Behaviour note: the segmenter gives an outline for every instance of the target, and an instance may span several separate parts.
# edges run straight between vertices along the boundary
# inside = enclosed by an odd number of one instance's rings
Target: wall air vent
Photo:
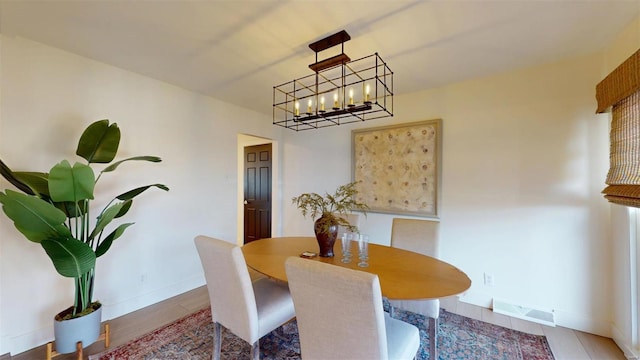
[[[510,303],[503,300],[493,298],[493,310],[494,312],[517,318],[534,322],[554,327],[556,326],[555,315],[552,309],[551,311],[536,309]]]

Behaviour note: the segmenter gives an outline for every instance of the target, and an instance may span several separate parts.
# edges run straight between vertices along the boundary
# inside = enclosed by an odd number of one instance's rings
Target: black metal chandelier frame
[[[297,131],[314,129],[393,116],[393,73],[377,52],[353,61],[344,53],[344,43],[350,39],[349,34],[344,30],[308,45],[315,53],[315,63],[308,66],[315,73],[273,87],[273,124]],[[341,44],[341,53],[323,60],[318,61],[318,53]],[[326,101],[328,97],[332,103]]]

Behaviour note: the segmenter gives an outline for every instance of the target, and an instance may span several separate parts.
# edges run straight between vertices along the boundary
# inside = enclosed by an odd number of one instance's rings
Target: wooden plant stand
[[[107,322],[104,326],[105,332],[101,334],[99,338],[95,341],[100,341],[104,340],[105,349],[110,346],[110,327]],[[46,346],[46,360],[50,360],[55,357],[62,354],[58,353],[57,351],[53,350],[53,342],[49,342]],[[83,345],[80,340],[76,345],[76,355],[77,360],[83,360]]]

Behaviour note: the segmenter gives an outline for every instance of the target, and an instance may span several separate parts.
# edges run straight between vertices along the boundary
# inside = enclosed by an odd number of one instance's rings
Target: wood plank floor
[[[617,359],[625,360],[624,355],[611,339],[560,327],[550,327],[495,313],[490,310],[458,301],[456,297],[452,297],[441,300],[441,306],[448,311],[508,328],[540,335],[546,335],[556,360],[571,360],[594,359],[598,360]],[[116,347],[204,307],[209,306],[209,301],[206,287],[201,287],[126,315],[109,321],[112,333],[111,340],[111,346]],[[45,347],[42,346],[8,358],[12,360],[39,360],[45,358]],[[105,347],[100,343],[95,343],[84,350],[85,356],[103,351]],[[54,360],[75,360],[73,354],[57,356]]]

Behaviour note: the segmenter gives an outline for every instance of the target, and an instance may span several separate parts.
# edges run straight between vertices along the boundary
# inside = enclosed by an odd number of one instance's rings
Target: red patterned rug
[[[438,351],[440,359],[455,359],[550,360],[554,359],[547,341],[546,337],[528,334],[457,315],[441,310]],[[145,360],[182,359],[197,360],[211,359],[212,343],[212,324],[209,308],[196,312],[119,347],[89,357],[89,360]],[[300,359],[299,343],[296,322],[293,321],[277,329],[260,340],[261,359]],[[225,330],[223,334],[221,359],[249,359],[249,344]],[[428,322],[423,316],[398,310],[396,316],[419,327],[422,345],[415,359],[428,359]]]

